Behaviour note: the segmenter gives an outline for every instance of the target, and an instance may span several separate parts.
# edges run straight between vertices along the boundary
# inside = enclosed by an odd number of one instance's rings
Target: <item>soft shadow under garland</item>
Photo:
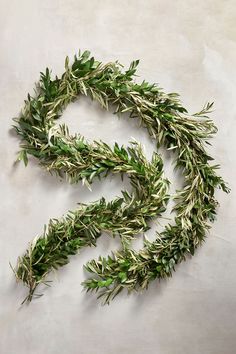
[[[18,259],[18,263],[14,271],[18,280],[22,280],[30,290],[25,300],[31,301],[33,296],[37,296],[35,290],[40,283],[48,284],[46,277],[50,271],[68,263],[70,256],[77,253],[82,247],[96,245],[97,238],[104,232],[113,236],[119,235],[121,239],[121,249],[106,258],[100,257],[87,263],[85,267],[89,272],[93,273],[93,277],[84,281],[83,285],[87,291],[98,291],[104,303],[108,303],[125,288],[129,292],[146,288],[152,280],[171,276],[175,266],[189,255],[193,255],[197,247],[203,242],[210,227],[209,222],[214,220],[218,203],[214,197],[215,189],[219,187],[226,192],[230,192],[223,179],[216,174],[216,169],[220,166],[208,164],[212,159],[205,150],[205,145],[217,130],[214,124],[208,117],[212,104],[208,104],[198,113],[190,116],[180,102],[176,93],[165,94],[156,84],[150,84],[144,80],[140,85],[133,80],[138,62],[134,60],[126,72],[118,62],[105,64],[94,60],[87,51],[76,56],[71,66],[67,57],[65,63],[65,71],[61,78],[52,78],[49,70],[41,74],[34,97],[29,95],[24,107],[14,126],[22,141],[19,157],[27,166],[28,154],[38,158],[40,164],[49,172],[68,179],[72,183],[82,182],[89,187],[95,178],[105,177],[110,173],[128,174],[133,192],[122,191],[122,196],[108,202],[103,198],[91,204],[79,204],[78,208],[59,220],[51,219],[42,236],[34,238],[25,254]],[[141,124],[156,142],[157,148],[161,145],[177,153],[176,168],[180,168],[184,176],[184,188],[177,192],[175,208],[176,216],[173,224],[168,224],[162,233],[157,233],[154,243],[145,239],[143,249],[136,251],[131,248],[130,242],[136,235],[149,229],[149,221],[158,216],[164,211],[169,198],[168,191],[169,182],[163,175],[163,163],[161,157],[154,151],[151,162],[147,160],[139,143],[134,141],[126,148],[117,144],[111,147],[102,141],[87,142],[79,133],[72,137],[65,125],[55,126],[54,120],[58,119],[67,105],[78,98],[80,94],[89,96],[107,110],[111,107],[116,107],[115,113],[120,114],[128,112],[131,118],[139,119]]]

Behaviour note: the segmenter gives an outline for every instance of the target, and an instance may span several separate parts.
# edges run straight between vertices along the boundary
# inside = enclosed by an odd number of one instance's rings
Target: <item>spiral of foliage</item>
[[[222,178],[215,173],[219,166],[210,164],[211,157],[206,152],[205,145],[217,129],[207,115],[211,111],[212,104],[208,104],[198,113],[190,116],[179,100],[177,93],[166,94],[155,84],[144,81],[140,84],[133,80],[138,62],[134,60],[126,72],[118,62],[105,64],[94,60],[87,51],[74,57],[74,61],[71,66],[67,57],[65,63],[65,71],[61,77],[52,78],[49,70],[41,74],[34,96],[28,95],[25,105],[14,126],[22,140],[19,158],[27,164],[29,155],[33,155],[48,172],[67,178],[72,183],[82,182],[89,187],[95,178],[105,177],[110,173],[128,174],[133,192],[122,191],[122,196],[108,202],[103,198],[96,202],[87,205],[83,204],[59,220],[52,219],[42,235],[34,238],[25,254],[19,258],[14,272],[18,280],[22,280],[29,289],[29,294],[25,300],[29,301],[36,295],[35,290],[40,283],[48,284],[46,277],[50,271],[69,263],[69,257],[85,246],[96,245],[97,238],[104,232],[113,236],[120,235],[122,248],[106,258],[100,257],[87,263],[85,267],[89,272],[93,273],[93,277],[82,282],[87,291],[99,291],[99,297],[103,297],[104,303],[108,303],[125,288],[129,292],[146,288],[152,280],[171,276],[176,265],[186,258],[189,254],[193,255],[196,249],[204,240],[210,226],[209,221],[214,220],[218,203],[214,196],[216,187],[228,192],[230,191]],[[163,163],[160,156],[154,151],[151,162],[146,159],[139,143],[134,141],[128,148],[116,144],[112,147],[101,141],[88,142],[79,134],[72,136],[65,125],[55,126],[55,122],[69,103],[77,99],[80,94],[89,96],[107,110],[115,107],[115,113],[121,114],[128,111],[130,118],[139,119],[141,124],[156,142],[157,148],[162,145],[176,153],[175,165],[184,174],[184,187],[176,193],[174,210],[176,214],[173,224],[169,223],[162,232],[157,233],[155,241],[151,242],[146,239],[143,248],[138,251],[132,249],[130,241],[137,235],[149,229],[150,220],[160,215],[166,208],[169,197],[168,193],[169,181],[163,177]]]

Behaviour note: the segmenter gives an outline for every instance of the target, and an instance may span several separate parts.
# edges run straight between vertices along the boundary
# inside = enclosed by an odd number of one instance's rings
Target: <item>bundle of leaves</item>
[[[187,255],[193,255],[197,247],[202,244],[210,227],[209,221],[214,220],[218,203],[213,195],[218,187],[227,193],[229,190],[222,178],[215,173],[219,166],[208,163],[212,159],[204,149],[208,141],[217,130],[214,124],[208,117],[212,104],[208,104],[198,113],[191,116],[182,105],[176,93],[167,94],[155,84],[150,84],[144,80],[140,85],[133,79],[139,61],[133,61],[126,72],[118,62],[105,64],[94,60],[87,51],[74,57],[74,61],[71,66],[67,57],[65,63],[65,71],[61,77],[52,78],[49,70],[41,74],[34,96],[28,95],[25,105],[14,126],[22,140],[19,158],[27,164],[29,155],[34,156],[44,168],[51,173],[66,178],[72,183],[82,182],[89,187],[95,178],[104,177],[111,173],[128,174],[133,191],[122,191],[122,196],[108,202],[103,198],[89,205],[79,204],[78,210],[70,211],[60,220],[52,219],[42,235],[34,238],[25,254],[20,257],[14,270],[16,277],[29,287],[29,294],[25,300],[29,301],[36,295],[35,290],[40,283],[48,284],[46,278],[49,272],[68,263],[71,255],[76,254],[82,247],[94,245],[103,232],[121,238],[121,249],[108,257],[90,261],[85,267],[89,272],[93,273],[93,277],[83,282],[83,286],[89,291],[99,291],[99,295],[106,304],[124,289],[131,291],[147,288],[151,281],[170,276],[178,263],[185,259]],[[131,240],[137,235],[149,229],[150,221],[160,215],[166,208],[169,197],[168,192],[169,182],[163,175],[163,163],[160,155],[154,151],[151,161],[147,160],[139,143],[133,141],[128,148],[116,144],[112,148],[102,141],[87,142],[80,134],[72,136],[65,125],[55,126],[55,122],[69,103],[77,99],[80,94],[89,96],[107,110],[115,107],[115,113],[120,114],[128,112],[130,118],[137,119],[155,141],[158,149],[161,145],[176,153],[175,167],[181,170],[184,176],[184,187],[176,193],[174,210],[176,215],[173,223],[169,223],[162,232],[157,232],[155,241],[151,242],[146,239],[142,250],[136,251],[131,247]]]

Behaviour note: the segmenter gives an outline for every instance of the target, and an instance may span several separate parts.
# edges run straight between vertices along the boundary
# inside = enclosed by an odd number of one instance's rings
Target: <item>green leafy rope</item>
[[[73,64],[69,67],[69,61],[66,57],[65,72],[61,78],[52,79],[48,68],[41,76],[34,97],[28,95],[24,108],[14,127],[22,139],[21,150],[18,158],[27,164],[27,155],[32,155],[39,159],[40,164],[51,173],[66,177],[72,183],[76,183],[80,180],[89,187],[95,177],[103,177],[110,173],[128,174],[133,192],[122,191],[122,196],[107,203],[104,198],[89,205],[80,204],[77,210],[71,211],[61,220],[51,220],[43,235],[34,239],[25,254],[19,258],[17,266],[14,270],[16,277],[24,282],[29,288],[29,294],[25,300],[31,301],[37,286],[41,283],[47,284],[45,277],[50,271],[68,263],[70,255],[76,254],[81,247],[95,245],[97,239],[103,231],[121,237],[122,249],[107,258],[100,257],[87,263],[86,269],[96,276],[82,283],[88,291],[98,291],[106,304],[125,288],[129,291],[147,288],[150,281],[170,276],[176,264],[185,259],[188,254],[192,254],[205,238],[206,232],[210,226],[208,222],[214,219],[218,203],[213,194],[218,186],[226,192],[230,192],[222,178],[218,176],[215,171],[219,166],[209,164],[209,160],[213,160],[206,152],[204,146],[216,131],[216,127],[208,117],[212,104],[207,104],[202,111],[192,116],[188,114],[175,93],[165,94],[158,86],[143,81],[140,85],[133,81],[138,61],[132,62],[128,70],[124,71],[119,63],[109,63],[104,65],[90,57],[90,52],[86,51],[74,58]],[[68,104],[77,98],[79,94],[87,95],[99,102],[106,110],[113,106],[118,114],[128,112],[131,118],[138,118],[151,137],[156,140],[157,146],[163,145],[168,149],[177,152],[176,165],[183,172],[185,180],[183,189],[177,192],[175,208],[176,214],[174,225],[168,224],[162,233],[158,233],[155,242],[145,240],[143,249],[136,251],[131,248],[130,241],[139,233],[148,230],[148,222],[162,213],[165,209],[169,198],[168,191],[169,181],[163,177],[163,162],[158,154],[154,152],[151,162],[146,159],[139,144],[133,141],[130,147],[126,148],[117,144],[112,148],[102,141],[89,143],[80,135],[71,136],[65,124],[55,128],[55,122]]]

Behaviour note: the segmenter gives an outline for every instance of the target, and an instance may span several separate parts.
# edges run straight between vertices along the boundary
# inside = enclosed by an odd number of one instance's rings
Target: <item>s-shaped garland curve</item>
[[[31,242],[25,254],[19,258],[14,272],[18,280],[22,281],[30,290],[25,300],[29,301],[36,295],[35,290],[40,283],[48,284],[45,278],[50,271],[68,263],[70,255],[76,254],[81,247],[96,245],[96,240],[104,231],[121,237],[122,249],[105,258],[100,257],[87,263],[85,269],[94,274],[93,278],[84,281],[83,286],[89,291],[99,291],[99,295],[106,304],[125,288],[129,291],[147,288],[150,281],[171,276],[176,264],[180,263],[189,254],[193,255],[196,249],[203,241],[210,226],[208,222],[214,219],[218,203],[214,197],[215,189],[219,187],[226,192],[230,192],[223,179],[214,172],[220,165],[210,165],[208,160],[213,160],[206,152],[205,145],[217,130],[214,124],[208,117],[212,104],[207,104],[200,112],[190,116],[180,102],[176,93],[165,94],[156,84],[150,84],[144,80],[140,85],[133,80],[138,62],[134,60],[126,72],[118,62],[103,64],[91,57],[89,51],[74,57],[73,65],[66,57],[64,75],[53,79],[48,69],[41,76],[34,96],[29,95],[24,107],[14,126],[22,141],[19,159],[27,163],[27,155],[32,155],[38,159],[40,164],[50,172],[65,177],[72,183],[76,183],[80,180],[89,187],[94,178],[105,176],[109,173],[127,174],[133,188],[132,192],[122,191],[122,196],[108,202],[103,198],[88,205],[80,204],[77,210],[71,211],[61,220],[52,219],[42,235]],[[138,234],[149,229],[148,222],[159,215],[165,210],[168,199],[168,180],[163,177],[163,163],[161,157],[154,151],[151,162],[146,159],[138,142],[132,142],[128,148],[116,144],[112,147],[101,141],[88,142],[80,135],[71,136],[65,124],[55,128],[55,122],[69,103],[77,99],[79,94],[89,96],[107,110],[115,106],[115,113],[121,114],[128,111],[130,118],[138,118],[158,147],[162,145],[176,153],[176,168],[180,168],[184,176],[184,188],[176,193],[174,209],[176,213],[174,223],[169,223],[162,232],[158,233],[155,242],[145,240],[143,249],[136,251],[132,249],[130,241]]]

